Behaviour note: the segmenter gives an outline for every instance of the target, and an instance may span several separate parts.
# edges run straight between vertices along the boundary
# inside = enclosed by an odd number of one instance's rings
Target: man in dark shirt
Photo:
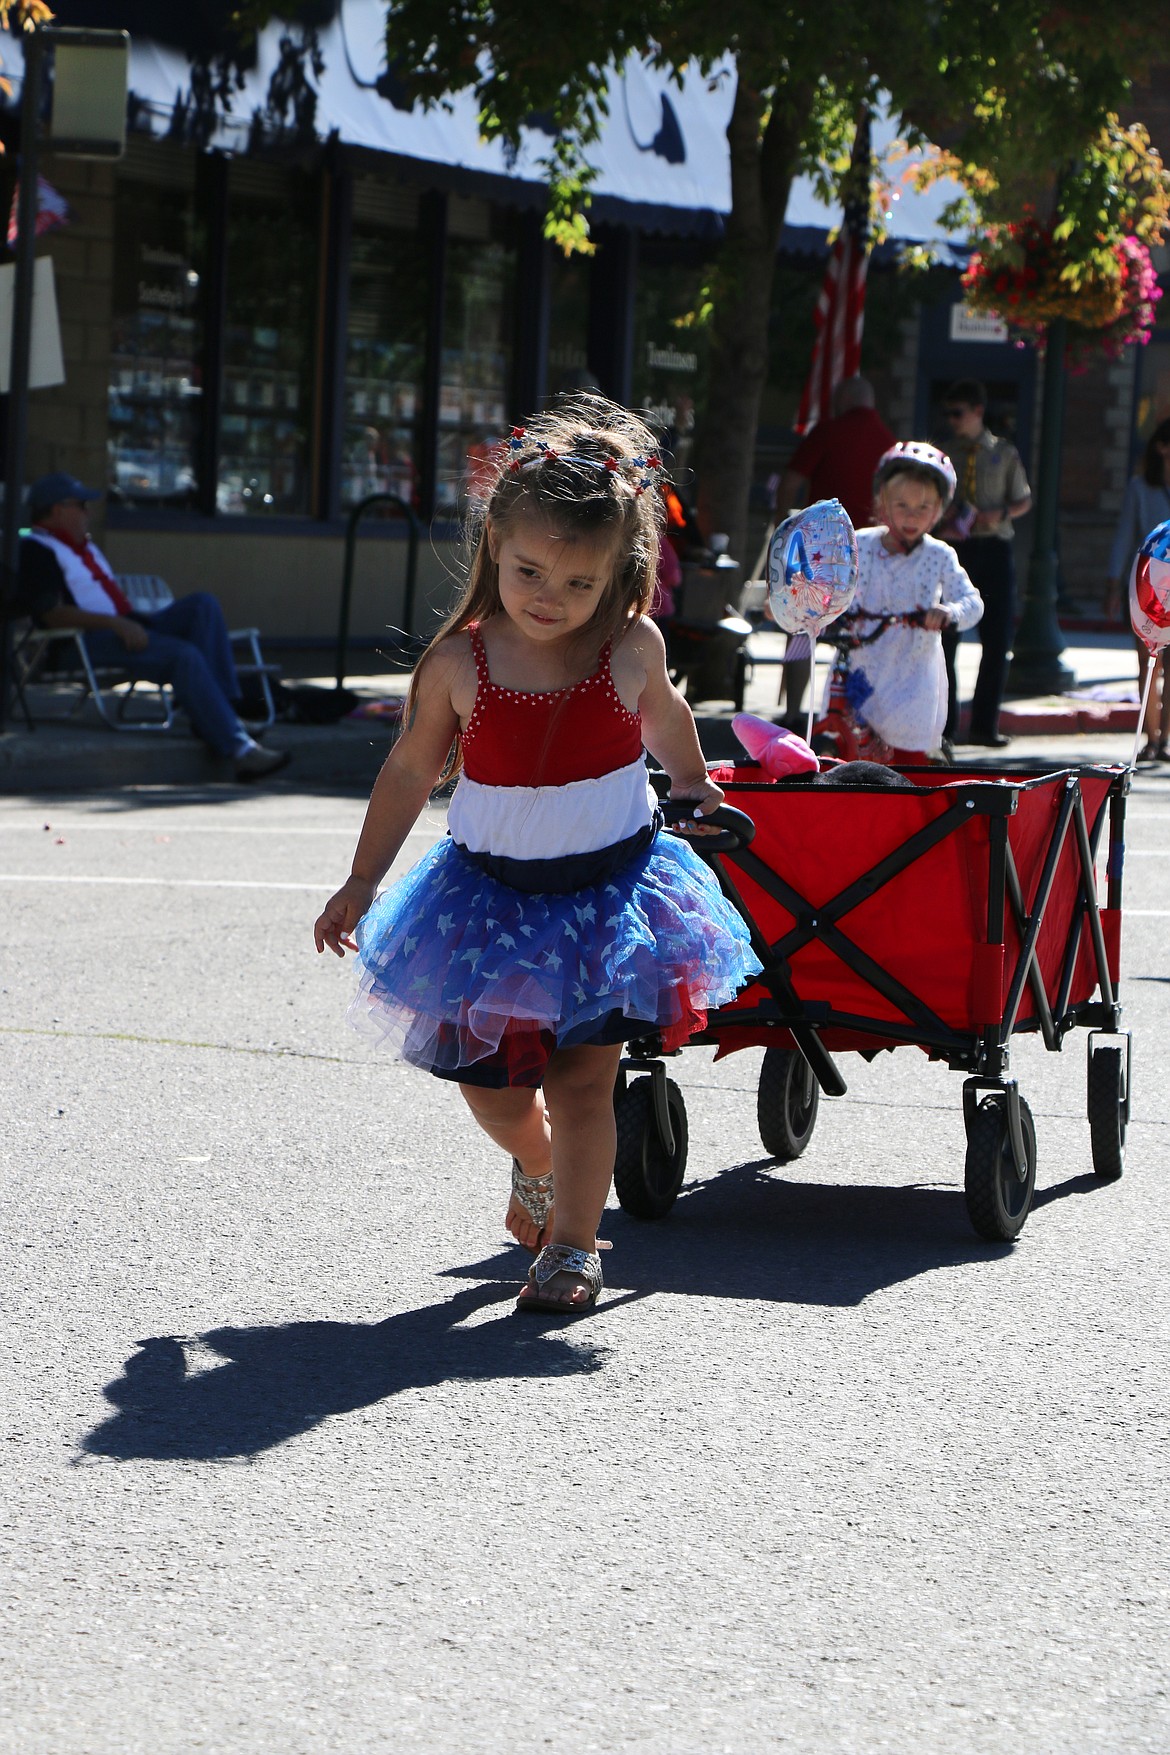
[[[872,504],[873,478],[880,459],[896,440],[876,410],[873,386],[860,376],[843,380],[833,396],[834,417],[816,425],[795,450],[780,481],[775,508],[777,521],[786,518],[790,512],[825,498],[839,498],[856,529],[873,523]],[[805,635],[790,638],[786,651],[784,698],[788,714],[798,714],[811,673],[811,648]]]
[[[20,544],[20,597],[43,628],[83,629],[91,660],[97,667],[117,667],[132,677],[169,684],[196,732],[217,754],[232,758],[238,779],[255,780],[270,776],[289,761],[288,752],[264,748],[251,737],[234,710],[239,688],[226,625],[218,602],[207,593],[195,592],[150,615],[135,612],[119,586],[108,561],[90,537],[88,504],[102,495],[62,471],[37,480],[30,489],[28,509],[31,527]]]

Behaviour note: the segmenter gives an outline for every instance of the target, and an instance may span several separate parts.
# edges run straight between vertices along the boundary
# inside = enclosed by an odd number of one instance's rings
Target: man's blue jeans
[[[132,677],[171,685],[177,702],[190,719],[194,731],[220,755],[229,756],[238,753],[247,735],[232,704],[239,699],[240,689],[226,624],[219,602],[209,593],[195,592],[153,614],[138,618],[149,633],[149,643],[143,652],[129,652],[114,633],[90,630],[84,637],[94,666],[119,667]]]

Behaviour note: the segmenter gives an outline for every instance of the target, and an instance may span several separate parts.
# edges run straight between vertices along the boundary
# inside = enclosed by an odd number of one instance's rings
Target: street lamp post
[[[1018,696],[1063,692],[1076,681],[1075,673],[1061,661],[1064,644],[1056,615],[1058,583],[1057,530],[1058,523],[1065,385],[1066,319],[1058,316],[1049,324],[1045,354],[1041,416],[1040,452],[1035,484],[1035,514],[1034,535],[1020,622],[1015,634],[1008,683],[1009,692]]]
[[[38,200],[38,116],[42,83],[43,37],[40,28],[24,35],[24,80],[22,92],[17,231],[7,408],[2,550],[0,554],[0,586],[6,603],[15,592],[28,427],[27,391],[32,321],[35,230]],[[6,729],[12,676],[12,634],[8,615],[0,616],[0,732]]]
[[[28,436],[28,401],[38,189],[39,127],[46,48],[53,47],[56,57],[54,96],[49,136],[51,148],[60,156],[113,160],[124,152],[129,36],[125,31],[42,26],[21,34],[24,71],[22,95],[17,231],[7,409],[3,533],[0,548],[0,611],[6,611],[12,600],[18,577],[19,540]],[[13,665],[10,622],[7,613],[0,613],[0,733],[7,727]]]

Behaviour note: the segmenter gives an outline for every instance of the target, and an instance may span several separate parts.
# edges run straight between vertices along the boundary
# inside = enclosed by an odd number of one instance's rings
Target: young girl
[[[979,621],[984,606],[951,547],[928,534],[947,509],[956,487],[955,471],[946,455],[929,444],[913,441],[896,443],[880,460],[874,479],[874,502],[881,524],[858,532],[858,585],[841,630],[849,644],[836,661],[830,681],[829,716],[823,729],[839,729],[842,754],[889,764],[921,765],[938,759],[949,699],[940,631],[947,627],[962,631]]]
[[[1134,558],[1146,535],[1170,516],[1170,418],[1164,419],[1154,428],[1146,445],[1142,471],[1128,482],[1109,558],[1106,612],[1113,619],[1120,609],[1126,630],[1131,631],[1127,585]],[[1152,661],[1158,665],[1147,702],[1144,729],[1145,743],[1137,760],[1170,762],[1170,661],[1165,653],[1153,659],[1143,640],[1135,636],[1138,659],[1138,699],[1144,693],[1147,667]]]
[[[653,596],[663,502],[651,435],[639,420],[600,397],[576,395],[513,433],[474,513],[472,565],[462,597],[418,664],[409,692],[403,732],[375,785],[349,877],[314,925],[317,949],[357,950],[365,971],[352,1011],[409,1061],[459,1085],[477,1123],[514,1160],[508,1230],[537,1254],[519,1308],[579,1311],[595,1303],[602,1283],[596,1234],[617,1150],[612,1091],[625,1039],[655,1029],[669,1048],[682,1042],[759,967],[740,917],[726,903],[710,870],[677,835],[666,834],[642,754],[644,743],[700,817],[718,808],[723,792],[709,780],[691,712],[666,675],[664,640],[647,614]],[[462,769],[448,812],[449,835],[375,902],[376,890],[442,775]]]

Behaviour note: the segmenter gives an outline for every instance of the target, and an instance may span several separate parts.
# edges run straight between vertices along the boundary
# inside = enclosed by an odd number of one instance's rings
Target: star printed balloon
[[[1135,558],[1130,577],[1130,614],[1134,631],[1153,654],[1170,643],[1170,519],[1153,528],[1143,541]]]
[[[779,524],[770,545],[768,568],[769,605],[777,625],[790,634],[806,633],[815,637],[850,605],[856,586],[858,562],[854,528],[840,501],[830,499],[817,502]]]

